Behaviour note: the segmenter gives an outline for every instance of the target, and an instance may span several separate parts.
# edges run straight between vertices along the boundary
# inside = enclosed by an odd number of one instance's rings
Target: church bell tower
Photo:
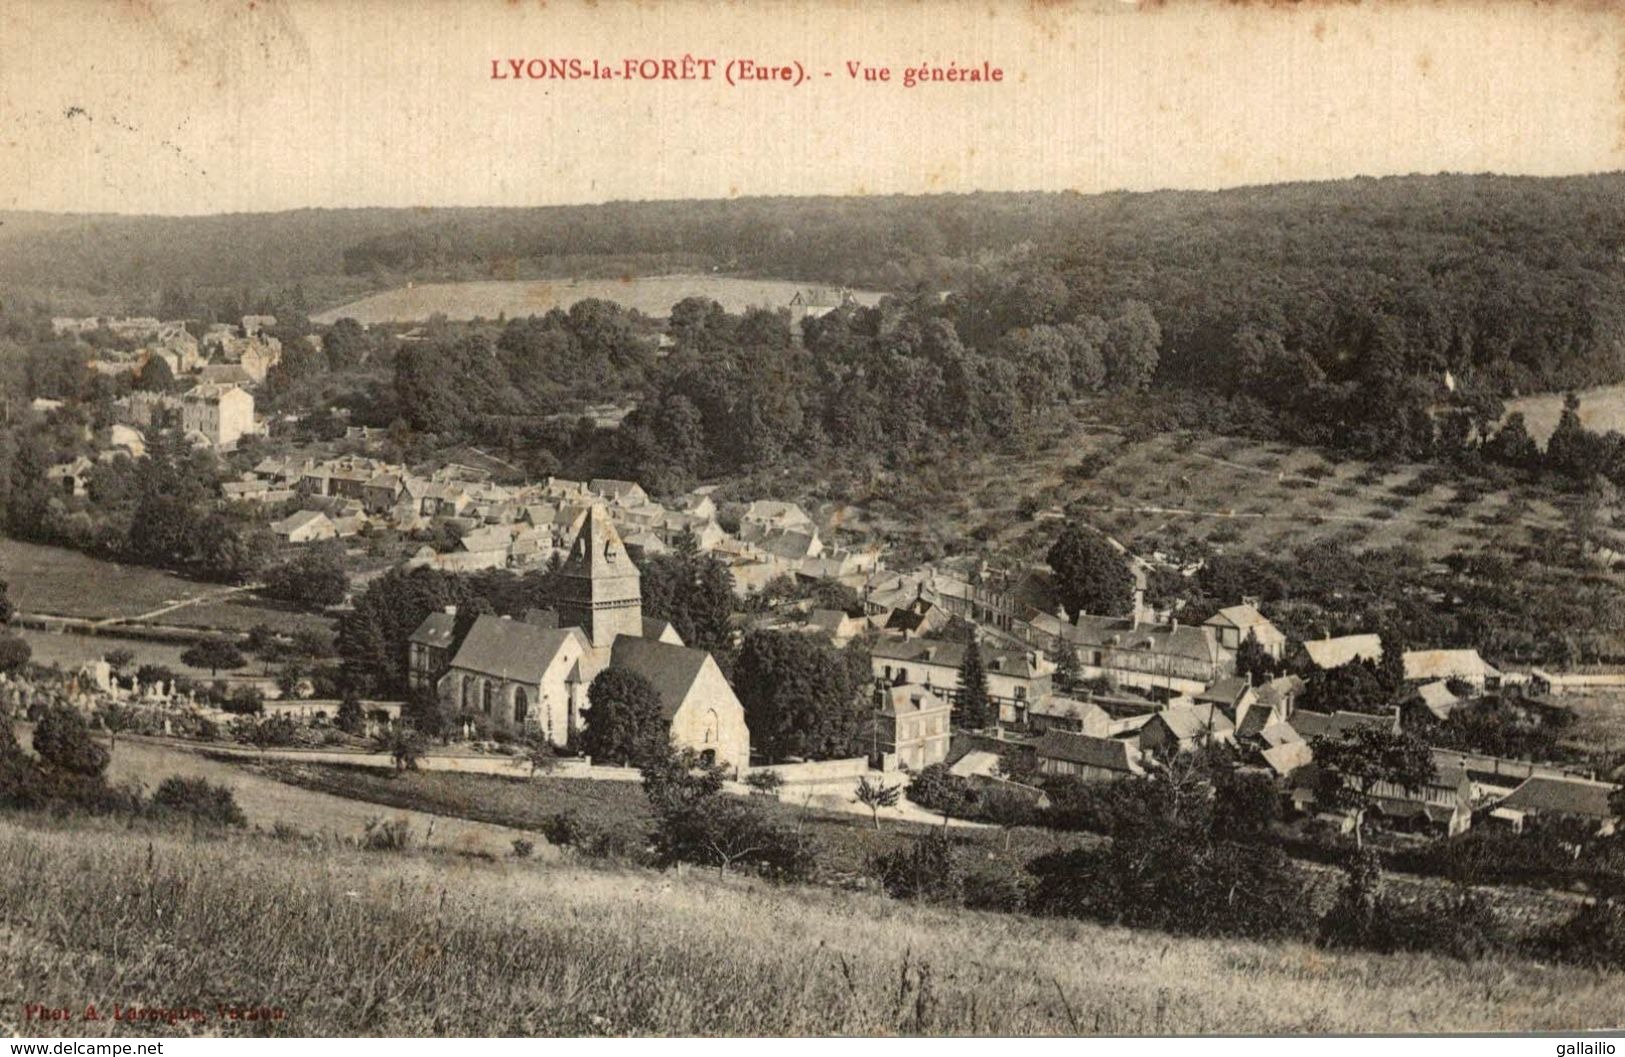
[[[594,504],[589,510],[558,576],[559,585],[554,601],[561,627],[579,627],[590,641],[595,651],[606,651],[619,635],[642,636],[641,579],[603,505]]]

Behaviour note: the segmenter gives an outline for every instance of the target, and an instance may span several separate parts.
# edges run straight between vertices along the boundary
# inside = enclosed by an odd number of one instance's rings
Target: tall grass
[[[1196,941],[1070,922],[1030,920],[911,906],[868,895],[778,888],[691,871],[680,876],[407,854],[390,855],[249,837],[197,841],[78,822],[51,828],[0,819],[0,988],[21,1000],[0,1006],[0,1032],[49,1031],[19,1023],[20,1003],[193,1006],[212,1012],[216,1003],[281,1007],[283,1020],[69,1024],[64,1032],[355,1034],[723,1034],[1367,1032],[1600,1028],[1625,1022],[1625,990],[1618,975],[1495,960],[1467,965],[1429,957],[1328,954],[1295,944]]]

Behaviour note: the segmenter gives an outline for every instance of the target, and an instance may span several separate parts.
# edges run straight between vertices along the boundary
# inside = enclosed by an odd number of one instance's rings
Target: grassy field
[[[555,308],[567,309],[576,302],[591,298],[613,301],[653,317],[665,317],[675,303],[693,295],[715,300],[731,313],[741,313],[751,307],[784,307],[806,284],[780,280],[763,280],[701,275],[668,275],[611,279],[496,281],[417,284],[377,293],[312,317],[314,323],[330,323],[347,316],[363,323],[424,321],[439,313],[451,320],[541,315]],[[857,290],[853,295],[864,304],[877,304],[881,294]]]
[[[218,760],[156,740],[125,737],[118,742],[109,771],[111,783],[135,783],[150,793],[162,780],[173,775],[205,779],[231,788],[250,825],[269,831],[280,825],[308,835],[343,841],[362,837],[368,822],[375,818],[405,819],[416,843],[456,852],[498,856],[510,853],[515,837],[532,838],[544,855],[550,851],[532,834],[470,818],[447,817],[449,813],[413,810],[407,805],[393,807],[321,792],[265,777],[248,768]],[[18,735],[21,744],[29,744],[31,735],[21,726]]]
[[[154,622],[181,626],[244,630],[262,622],[288,632],[308,627],[328,628],[326,618],[260,602],[250,594],[232,594],[228,586],[180,577],[160,570],[99,559],[65,548],[35,544],[0,537],[0,577],[9,581],[9,595],[16,608],[25,612],[93,619],[133,620],[147,615]]]
[[[495,862],[361,851],[265,838],[194,839],[83,823],[45,825],[0,817],[0,855],[13,867],[0,876],[0,989],[20,999],[0,1006],[0,1031],[7,1034],[758,1035],[1149,1033],[1356,1033],[1577,1030],[1625,1023],[1625,988],[1619,975],[1513,961],[1464,964],[1430,957],[1327,954],[1302,945],[1192,940],[1085,924],[916,907],[862,894],[773,887],[692,870],[664,875],[514,860]],[[24,1025],[21,1000],[82,1009],[84,1005],[196,1009],[203,1019]],[[220,1016],[218,1005],[272,1007],[282,1018],[244,1022]]]
[[[1579,414],[1583,425],[1590,430],[1601,433],[1610,430],[1625,431],[1625,387],[1616,385],[1583,390],[1576,394],[1580,400]],[[1543,447],[1555,429],[1563,407],[1564,393],[1541,393],[1507,401],[1507,412],[1523,412],[1530,435]]]
[[[619,832],[638,845],[654,821],[640,783],[557,778],[512,779],[495,776],[423,771],[399,775],[362,766],[273,762],[253,765],[254,772],[315,792],[388,807],[481,821],[518,830],[538,830],[551,815],[572,810],[592,824]],[[788,793],[784,803],[764,801],[788,826],[803,827],[818,841],[820,879],[846,886],[867,883],[869,858],[907,843],[928,828],[914,823],[884,821],[878,832],[868,817],[801,808]],[[1014,830],[1007,853],[1003,831],[959,825],[950,829],[951,836],[973,857],[1007,856],[1018,863],[1059,847],[1071,847],[1092,837],[1033,829]]]

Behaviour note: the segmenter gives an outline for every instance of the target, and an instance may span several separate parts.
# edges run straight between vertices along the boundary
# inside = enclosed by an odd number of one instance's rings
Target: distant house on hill
[[[1212,628],[1221,648],[1233,652],[1252,634],[1266,652],[1275,661],[1284,658],[1287,642],[1285,635],[1250,603],[1222,608],[1205,622],[1203,626]]]
[[[1332,638],[1304,641],[1301,645],[1310,665],[1315,669],[1324,670],[1334,669],[1358,660],[1380,661],[1383,646],[1378,634],[1357,634]]]
[[[1420,682],[1455,679],[1467,684],[1478,692],[1499,689],[1503,674],[1481,658],[1476,649],[1430,649],[1407,651],[1403,654],[1404,679],[1409,682]]]
[[[273,533],[292,545],[336,538],[337,528],[326,514],[319,511],[302,510],[271,524],[270,528]]]

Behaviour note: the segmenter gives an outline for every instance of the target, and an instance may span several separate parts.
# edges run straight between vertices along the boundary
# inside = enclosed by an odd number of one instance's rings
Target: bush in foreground
[[[151,803],[158,812],[182,816],[213,825],[243,827],[247,821],[230,788],[211,783],[205,779],[171,776],[163,781],[151,797]]]

